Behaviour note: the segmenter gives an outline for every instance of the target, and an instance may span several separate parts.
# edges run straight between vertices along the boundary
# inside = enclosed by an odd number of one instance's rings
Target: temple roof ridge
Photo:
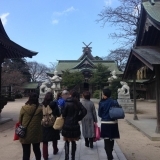
[[[89,63],[91,67],[92,65],[93,69],[95,65],[94,64],[89,58],[87,55],[74,67],[73,68],[73,69],[77,69],[79,67],[83,64],[84,64],[84,63],[86,59]]]
[[[79,59],[77,60],[83,60],[85,56],[88,56],[89,59],[94,60],[95,60],[95,59],[91,53],[91,49],[93,48],[88,46],[93,42],[90,42],[87,46],[84,42],[82,43],[86,46],[84,47],[83,48],[83,53]]]

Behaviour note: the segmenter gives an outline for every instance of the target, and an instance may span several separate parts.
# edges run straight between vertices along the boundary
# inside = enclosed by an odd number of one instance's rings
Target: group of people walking
[[[80,95],[77,91],[73,90],[69,91],[65,90],[61,92],[63,93],[59,93],[56,100],[53,99],[53,94],[50,92],[46,93],[44,100],[40,105],[38,99],[38,95],[34,93],[30,94],[28,101],[22,107],[20,111],[19,121],[23,126],[27,126],[27,124],[31,117],[32,119],[27,128],[27,133],[25,137],[19,139],[22,145],[23,151],[23,160],[30,160],[31,144],[32,144],[34,153],[37,160],[41,160],[41,155],[40,144],[42,141],[42,148],[43,156],[44,160],[48,160],[48,142],[52,142],[53,150],[53,154],[57,154],[59,150],[58,149],[58,140],[60,140],[60,133],[61,133],[65,142],[64,144],[65,154],[65,160],[69,160],[70,147],[71,149],[71,159],[75,160],[76,146],[76,142],[81,138],[81,133],[79,121],[81,121],[82,125],[82,131],[85,142],[85,146],[88,147],[93,148],[93,141],[95,136],[94,125],[97,121],[96,110],[94,104],[90,99],[90,91],[84,91],[82,96],[82,100],[80,102]],[[99,103],[98,114],[101,119],[101,136],[104,140],[104,148],[107,154],[108,160],[112,160],[113,156],[112,154],[114,143],[114,139],[119,138],[118,124],[116,120],[111,119],[109,116],[109,109],[114,101],[110,97],[112,92],[108,89],[104,89],[102,98]],[[41,124],[43,117],[43,107],[47,108],[48,105],[51,108],[53,116],[56,117],[62,116],[64,119],[64,123],[61,131],[53,129],[53,126],[49,127],[46,127]],[[34,114],[33,118],[32,115]]]

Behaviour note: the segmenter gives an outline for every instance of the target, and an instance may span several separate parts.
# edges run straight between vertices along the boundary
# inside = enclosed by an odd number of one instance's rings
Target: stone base
[[[12,121],[12,118],[2,118],[1,116],[0,120],[0,124],[3,124],[7,122]]]
[[[132,99],[119,99],[117,100],[118,102],[122,107],[125,113],[134,113],[134,103],[130,100]]]
[[[118,94],[118,99],[130,99],[130,95]]]
[[[45,97],[45,94],[40,94],[39,97],[39,103],[42,103]]]

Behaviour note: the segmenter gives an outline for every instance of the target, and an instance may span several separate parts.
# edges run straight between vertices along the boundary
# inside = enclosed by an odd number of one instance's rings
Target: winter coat
[[[78,122],[78,121],[82,120],[87,113],[87,111],[79,101],[79,106],[75,106],[75,102],[74,102],[73,98],[67,98],[65,103],[65,107],[62,113],[62,115],[64,118],[64,124],[62,130],[62,136],[66,137],[67,138],[79,138],[81,133],[80,130],[80,126]]]
[[[59,130],[55,130],[52,126],[50,127],[43,127],[43,140],[41,141],[46,142],[58,140],[60,139],[60,135]],[[49,105],[52,110],[52,112],[55,118],[60,116],[59,109],[56,101],[54,101],[49,104]]]
[[[112,106],[114,102],[113,99],[109,98],[105,99],[103,99],[99,102],[99,106],[98,113],[99,117],[101,117],[101,121],[111,121],[114,120],[110,118],[109,114],[109,110],[111,106]]]
[[[36,111],[29,125],[28,125],[26,134],[25,138],[20,138],[20,142],[23,144],[25,144],[38,143],[42,141],[42,129],[41,122],[43,115],[42,110],[42,106],[38,106],[37,110],[36,107],[36,105],[32,104],[34,105],[25,105],[21,108],[19,117],[19,121],[22,125],[22,126],[26,127],[33,114],[36,108]]]
[[[101,137],[104,138],[115,139],[120,138],[118,126],[118,121],[110,118],[109,113],[109,109],[113,106],[111,105],[115,104],[115,100],[114,102],[111,98],[106,98],[108,99],[102,99],[99,104],[98,114],[100,118],[101,116]]]
[[[83,99],[81,102],[83,106],[87,109],[87,114],[82,120],[82,131],[84,138],[91,138],[95,137],[94,126],[94,122],[97,123],[97,117],[95,107],[93,102],[89,100]]]

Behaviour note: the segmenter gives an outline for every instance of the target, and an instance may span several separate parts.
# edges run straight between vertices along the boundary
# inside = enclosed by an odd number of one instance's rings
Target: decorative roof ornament
[[[152,25],[151,20],[150,22],[149,18],[146,19],[145,27],[145,31],[149,32],[147,31],[149,31],[149,27],[153,26]]]
[[[83,52],[82,56],[77,60],[83,60],[86,56],[91,60],[95,60],[95,59],[91,53],[92,51],[92,49],[91,51],[92,47],[89,47],[92,42],[90,42],[87,46],[84,42],[82,43],[86,46],[84,47],[83,48]]]
[[[89,47],[92,42],[90,42],[87,46],[83,41],[83,44],[87,47],[83,47],[83,52],[87,54],[90,53],[91,53],[91,51],[92,47]]]
[[[152,6],[153,5],[155,4],[155,1],[153,0],[149,0]]]

